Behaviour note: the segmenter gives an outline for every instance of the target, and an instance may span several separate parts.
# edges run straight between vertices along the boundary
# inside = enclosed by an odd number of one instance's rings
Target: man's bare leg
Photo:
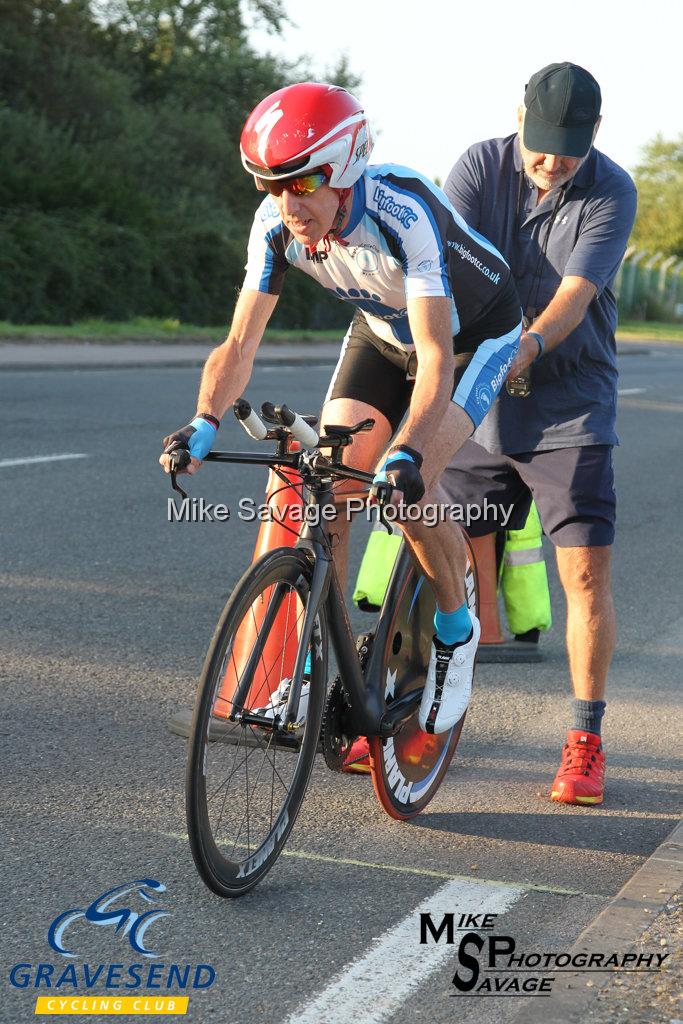
[[[415,522],[405,522],[401,526],[413,552],[434,590],[438,606],[444,613],[452,612],[465,602],[464,581],[466,550],[460,527],[448,519],[428,527],[421,519]],[[451,505],[450,500],[440,484],[442,473],[452,458],[472,432],[474,425],[462,408],[451,402],[436,435],[423,455],[422,475],[426,486],[426,493],[420,504]]]
[[[611,588],[611,546],[556,548],[558,570],[567,600],[567,630],[566,634],[569,665],[575,697],[581,700],[604,700],[608,672],[615,646],[616,620]]]
[[[430,527],[421,521],[399,523],[414,556],[433,587],[439,608],[445,612],[453,611],[465,602],[464,583],[466,551],[460,528],[448,519]],[[375,418],[375,427],[371,432],[355,435],[353,444],[344,451],[343,463],[369,472],[375,468],[390,442],[392,434],[391,426],[382,413],[365,403],[351,399],[336,399],[326,404],[322,417],[322,424],[333,423],[352,424],[366,417]],[[472,432],[473,425],[468,415],[457,405],[450,403],[438,432],[423,455],[422,475],[426,486],[426,493],[420,504],[450,505],[448,497],[439,484],[440,477],[452,458]],[[334,551],[336,568],[341,582],[345,586],[348,563],[349,521],[342,509],[332,531],[337,535]],[[336,486],[335,491],[340,496],[356,489],[353,482]]]
[[[615,613],[611,590],[611,548],[607,546],[556,548],[557,563],[567,602],[567,646],[570,672],[575,696],[573,728],[569,730],[560,766],[551,787],[551,800],[590,806],[603,803],[605,763],[600,736],[607,675],[615,644]]]

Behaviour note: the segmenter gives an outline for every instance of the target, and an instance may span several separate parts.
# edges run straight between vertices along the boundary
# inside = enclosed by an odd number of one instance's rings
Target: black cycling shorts
[[[344,341],[325,401],[341,398],[358,400],[380,411],[390,423],[394,433],[397,429],[410,404],[417,364],[415,350],[402,350],[378,337],[370,327],[361,311],[356,311]],[[517,347],[521,322],[521,312],[515,288],[512,283],[499,299],[494,308],[469,327],[464,329],[453,339],[456,363],[453,387],[453,400],[468,412],[476,427],[487,412],[502,385]]]

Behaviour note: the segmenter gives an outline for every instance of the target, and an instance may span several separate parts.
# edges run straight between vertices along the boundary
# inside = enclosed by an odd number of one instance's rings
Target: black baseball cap
[[[600,114],[601,104],[600,86],[589,72],[575,64],[565,62],[547,65],[531,77],[525,91],[524,100],[526,109],[523,134],[523,141],[526,148],[534,152],[575,157],[584,157],[590,149],[594,128]]]

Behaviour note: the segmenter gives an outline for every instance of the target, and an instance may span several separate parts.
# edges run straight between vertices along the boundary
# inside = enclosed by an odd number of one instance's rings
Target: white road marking
[[[605,899],[606,895],[556,886],[532,883],[527,881],[517,882],[457,874],[424,868],[365,861],[356,859],[335,857],[300,850],[284,849],[279,856],[286,858],[296,858],[314,862],[328,863],[337,866],[357,867],[364,869],[410,874],[426,877],[476,884],[482,884],[487,887],[526,892],[532,891],[567,896],[576,896],[594,899]],[[188,841],[188,833],[159,831],[159,835],[172,839]],[[635,813],[630,817],[652,817],[658,820],[668,817],[677,822],[681,816],[677,814],[662,814],[644,815]],[[238,847],[247,848],[247,844],[237,844]]]
[[[444,942],[419,944],[419,914],[430,912],[437,923],[444,913],[503,914],[523,895],[524,889],[503,889],[476,882],[457,881],[449,882],[417,906],[397,925],[383,934],[363,957],[347,966],[317,995],[288,1017],[286,1024],[344,1024],[357,1019],[365,1024],[381,1024],[399,1010],[411,993],[447,960],[454,960],[454,947]]]
[[[12,459],[0,460],[0,468],[4,468],[21,465],[43,463],[76,459],[82,459],[88,457],[87,454],[77,453],[55,454],[57,455],[28,457],[17,459]]]
[[[618,390],[618,395],[623,396],[634,395],[643,393],[647,391],[647,388],[627,388]]]

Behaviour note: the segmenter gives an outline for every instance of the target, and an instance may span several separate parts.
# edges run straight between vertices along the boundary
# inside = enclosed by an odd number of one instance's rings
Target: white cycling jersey
[[[274,200],[268,195],[256,211],[249,243],[244,287],[272,294],[280,294],[286,268],[292,264],[320,282],[330,292],[361,310],[373,332],[380,338],[403,350],[413,347],[406,305],[407,299],[426,296],[450,296],[452,305],[452,333],[455,338],[462,330],[476,325],[484,337],[487,317],[496,318],[497,298],[509,300],[510,269],[498,251],[482,236],[468,226],[440,189],[416,171],[394,164],[369,166],[354,186],[348,223],[342,235],[332,237],[330,251],[310,251],[295,239],[283,223]]]

